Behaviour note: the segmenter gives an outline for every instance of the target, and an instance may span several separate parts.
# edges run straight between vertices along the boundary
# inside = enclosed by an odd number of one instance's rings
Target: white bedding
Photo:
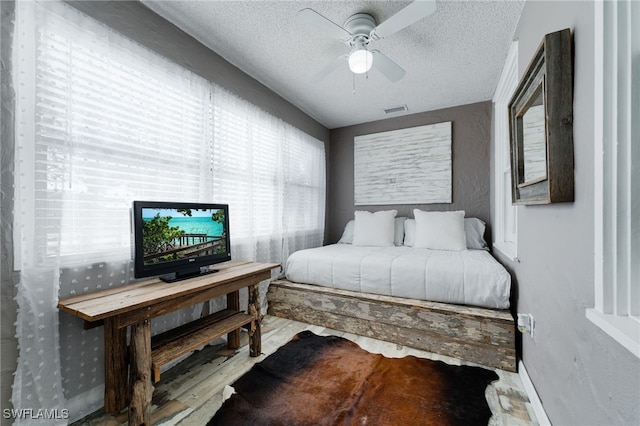
[[[290,256],[286,265],[286,277],[291,281],[347,290],[439,302],[503,309],[509,308],[510,284],[510,274],[488,252],[481,250],[448,251],[424,249],[401,246],[383,247],[365,247],[346,244],[335,244],[322,247],[297,251]]]

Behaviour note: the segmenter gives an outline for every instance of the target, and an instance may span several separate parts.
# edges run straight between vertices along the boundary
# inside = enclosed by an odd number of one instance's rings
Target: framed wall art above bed
[[[452,149],[451,144],[452,122],[440,123],[354,137],[354,205],[384,205],[452,203]]]

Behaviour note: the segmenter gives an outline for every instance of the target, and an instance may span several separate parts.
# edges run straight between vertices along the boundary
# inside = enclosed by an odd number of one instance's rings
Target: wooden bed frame
[[[516,371],[515,322],[509,311],[431,302],[342,290],[292,282],[285,280],[271,281],[267,295],[269,314],[378,339],[509,371]]]

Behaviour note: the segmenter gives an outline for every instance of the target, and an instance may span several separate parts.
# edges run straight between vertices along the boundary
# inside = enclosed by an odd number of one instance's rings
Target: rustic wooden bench
[[[119,412],[129,404],[129,425],[150,425],[150,406],[154,383],[160,379],[160,368],[167,363],[208,343],[217,338],[227,334],[228,347],[234,349],[240,345],[240,327],[249,326],[250,356],[260,356],[261,344],[259,282],[271,279],[271,271],[281,265],[272,263],[230,262],[215,266],[220,271],[174,283],[167,283],[158,279],[146,280],[115,288],[61,299],[58,304],[59,309],[84,319],[86,327],[105,326],[105,412],[110,413]],[[150,320],[156,317],[224,295],[228,298],[226,309],[158,335],[152,338]],[[239,290],[248,287],[248,304],[246,313],[240,311]],[[127,344],[127,331],[130,327],[130,342]]]
[[[374,338],[509,371],[516,371],[515,320],[509,311],[441,303],[349,291],[292,282],[287,280],[276,280],[271,282],[267,294],[268,314]]]

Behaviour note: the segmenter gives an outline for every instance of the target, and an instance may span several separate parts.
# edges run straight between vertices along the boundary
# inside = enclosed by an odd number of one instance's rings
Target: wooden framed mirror
[[[574,200],[573,120],[573,49],[570,29],[566,29],[546,35],[523,76],[509,105],[510,139],[512,174],[512,202],[519,205],[570,202]]]

